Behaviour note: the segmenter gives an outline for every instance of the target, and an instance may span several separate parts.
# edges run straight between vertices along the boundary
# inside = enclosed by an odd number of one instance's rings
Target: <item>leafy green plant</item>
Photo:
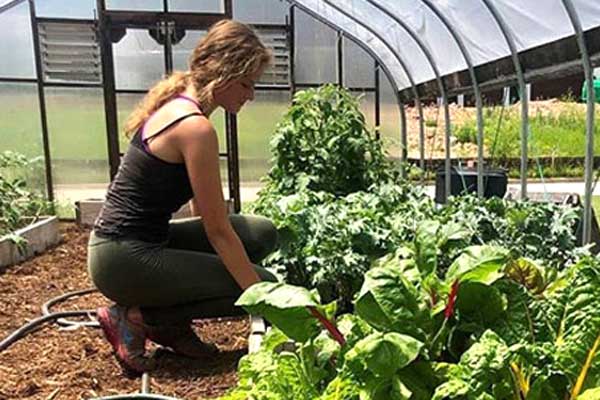
[[[449,237],[437,257],[440,271],[445,271],[459,252],[469,245],[493,244],[507,247],[517,256],[527,257],[549,263],[558,269],[576,261],[574,229],[578,217],[572,209],[546,204],[506,202],[498,199],[478,200],[474,197],[457,198],[441,210],[437,210],[430,198],[419,188],[408,180],[400,181],[391,164],[385,162],[385,153],[364,128],[364,121],[357,108],[356,100],[338,87],[328,86],[321,89],[300,92],[279,127],[273,142],[274,165],[252,211],[270,218],[279,230],[280,248],[263,263],[279,274],[286,283],[317,289],[324,302],[339,300],[339,310],[350,310],[353,297],[360,288],[372,262],[387,253],[391,253],[414,239],[419,227],[427,220],[436,220]],[[361,154],[370,153],[372,163],[350,151],[354,147]]]
[[[292,105],[278,125],[271,141],[272,167],[266,178],[267,193],[274,191],[282,195],[292,194],[303,188],[315,191],[322,191],[340,196],[359,191],[367,190],[371,185],[395,178],[381,143],[366,127],[364,115],[360,112],[358,100],[347,91],[334,85],[326,85],[320,88],[301,91],[295,94]]]
[[[580,218],[579,209],[568,205],[559,205],[549,202],[514,201],[504,200],[498,198],[480,199],[474,196],[462,196],[450,199],[447,205],[439,210],[438,219],[443,223],[452,223],[461,225],[471,232],[470,243],[499,245],[511,249],[512,253],[520,257],[528,257],[539,260],[557,269],[562,269],[575,262],[579,255],[575,233],[575,229]]]
[[[30,190],[27,185],[26,177],[29,170],[35,167],[39,160],[35,159],[30,160],[20,154],[8,151],[0,153],[0,237],[8,235],[17,243],[23,243],[13,235],[14,231],[33,222],[41,215],[46,215],[52,213],[52,204],[48,202],[40,195]]]
[[[424,123],[426,127],[437,127],[438,125],[438,124],[437,120],[433,119],[426,119]]]
[[[454,135],[458,143],[472,143],[477,144],[477,130],[475,126],[469,125],[464,125],[454,130]]]
[[[240,385],[222,399],[295,399],[382,400],[479,399],[500,400],[585,399],[596,398],[600,375],[600,259],[585,257],[578,264],[541,284],[539,280],[544,268],[522,259],[512,259],[505,248],[474,245],[458,255],[446,273],[435,274],[435,258],[418,256],[417,252],[400,251],[373,266],[356,300],[355,313],[338,316],[336,323],[346,341],[338,343],[325,331],[314,331],[303,341],[295,341],[292,351],[281,350],[281,344],[290,340],[277,328],[269,334],[259,352],[244,357],[240,363]],[[254,285],[243,295],[247,300],[238,303],[254,313],[266,302],[286,304],[290,294],[282,292],[280,301],[266,300],[275,292]],[[432,223],[425,231],[436,238],[424,234],[414,239],[412,249],[424,248],[425,244],[444,244],[443,233]],[[267,319],[293,325],[297,316],[286,306],[269,308]],[[297,306],[314,305],[314,298],[297,297]],[[273,289],[282,290],[281,284],[268,283]]]

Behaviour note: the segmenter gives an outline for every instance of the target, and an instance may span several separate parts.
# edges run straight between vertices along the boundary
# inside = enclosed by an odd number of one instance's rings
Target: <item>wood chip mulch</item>
[[[141,378],[128,377],[118,365],[107,342],[99,329],[87,327],[69,330],[48,322],[0,353],[0,399],[42,399],[47,400],[88,399],[96,397],[140,392]],[[62,224],[63,244],[33,259],[0,272],[0,341],[30,320],[41,316],[41,306],[48,300],[64,293],[91,287],[86,268],[86,249],[89,232],[72,224]],[[150,392],[182,399],[198,399],[213,398],[223,394],[236,383],[236,370],[239,359],[246,353],[249,328],[248,318],[203,320],[196,324],[197,333],[205,340],[216,344],[221,351],[218,355],[202,360],[190,360],[157,348],[158,369],[150,373]],[[51,311],[83,309],[94,309],[109,302],[100,295],[94,293],[66,301],[53,307]]]

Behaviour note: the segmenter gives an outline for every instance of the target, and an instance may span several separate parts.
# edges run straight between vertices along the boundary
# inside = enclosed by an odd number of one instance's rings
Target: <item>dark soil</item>
[[[0,399],[87,399],[95,397],[138,392],[141,388],[141,378],[129,378],[116,362],[109,345],[99,329],[87,327],[67,330],[49,322],[0,353]],[[52,298],[68,292],[91,287],[86,268],[86,248],[89,231],[65,223],[62,227],[63,243],[42,255],[0,273],[0,341],[29,320],[41,316],[41,305]],[[201,360],[185,359],[163,349],[157,349],[155,355],[159,364],[158,369],[150,373],[150,392],[185,399],[213,398],[224,393],[236,383],[236,369],[239,358],[246,353],[249,330],[248,318],[200,320],[195,324],[197,333],[205,340],[217,344],[220,354]],[[94,293],[58,304],[52,310],[94,309],[109,302],[100,295]]]

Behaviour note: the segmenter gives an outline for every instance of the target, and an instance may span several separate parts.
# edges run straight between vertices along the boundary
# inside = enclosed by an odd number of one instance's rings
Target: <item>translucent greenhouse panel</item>
[[[173,62],[174,70],[179,70],[183,71],[188,69],[188,62],[189,58],[200,39],[206,34],[206,31],[198,31],[186,30],[186,33],[182,40],[177,44],[173,46]]]
[[[168,4],[168,8],[170,12],[183,12],[206,13],[224,13],[225,9],[223,0],[205,0],[201,1],[195,0],[169,0]]]
[[[31,177],[28,181],[32,188],[44,193],[46,192],[45,169],[43,147],[43,139],[39,111],[37,84],[9,83],[0,82],[0,104],[4,105],[0,109],[0,152],[11,151],[25,155],[29,159],[39,159],[34,162]]]
[[[126,153],[130,140],[124,133],[125,124],[129,116],[139,102],[141,102],[144,96],[143,94],[128,94],[120,93],[116,94],[116,98],[118,122],[118,126],[120,149],[120,153]]]
[[[295,53],[294,57],[295,63],[295,80],[297,84],[308,83],[319,83],[336,82],[336,45],[337,36],[336,32],[300,10],[296,10],[295,17]]]
[[[400,119],[399,110],[396,97],[389,81],[382,72],[380,75],[380,133],[381,137],[384,142],[384,146],[389,155],[394,158],[399,158],[401,153],[400,130]],[[418,144],[418,126],[415,130],[414,120],[409,120],[409,116],[416,115],[416,109],[413,107],[407,109],[407,121],[409,121],[409,128],[407,133],[409,145],[409,157],[418,157],[418,153],[411,152],[414,146],[414,139],[416,136]]]
[[[35,0],[35,9],[37,17],[52,18],[85,19],[93,19],[97,16],[96,9],[96,0],[79,0],[75,1],[53,0]]]
[[[566,11],[561,0],[545,0],[543,8],[537,2],[516,2],[513,0],[495,0],[494,3],[500,13],[504,18],[507,25],[512,31],[516,44],[518,50],[520,51],[548,43],[573,34],[573,29],[571,25]]]
[[[223,158],[220,159],[220,175],[223,193],[225,200],[230,199],[229,192],[229,183],[228,172],[227,159],[223,157]]]
[[[163,47],[154,41],[150,36],[147,30],[128,29],[127,33],[123,39],[113,45],[115,72],[115,82],[117,90],[133,90],[138,89],[147,90],[160,80],[165,72],[164,65],[164,52]]]
[[[359,108],[365,118],[365,121],[367,128],[370,132],[374,132],[375,124],[375,96],[374,92],[366,92],[352,91],[351,94],[359,100]]]
[[[394,83],[394,87],[403,88],[409,87],[410,83],[408,78],[401,64],[395,56],[393,51],[393,47],[389,46],[366,27],[358,24],[354,21],[329,5],[319,0],[296,0],[297,5],[309,10],[314,17],[306,16],[303,19],[316,18],[329,22],[343,31],[350,37],[354,37],[358,40],[372,52],[374,56],[380,60],[383,68],[389,71],[391,77]],[[405,59],[409,53],[411,58],[418,58],[418,55],[406,52],[407,48],[410,49],[410,42],[406,48],[401,48]],[[418,71],[422,73],[427,73],[428,69],[421,64],[418,67]],[[309,76],[311,71],[307,70],[304,73]],[[328,49],[330,53],[332,49]]]
[[[343,70],[344,76],[344,85],[347,87],[358,87],[365,88],[374,87],[375,83],[374,74],[374,70],[375,62],[373,58],[359,46],[352,41],[344,37],[343,42],[343,54],[344,66]]]
[[[226,134],[225,127],[225,112],[222,108],[218,108],[210,115],[210,119],[216,131],[219,143],[219,152],[226,152],[227,150]]]
[[[433,70],[423,52],[410,34],[393,19],[385,14],[374,6],[365,1],[353,0],[334,0],[330,2],[364,23],[362,25],[366,26],[374,30],[385,39],[386,43],[395,48],[400,54],[412,74],[415,81],[419,83],[428,81],[435,77]]]
[[[376,0],[377,3],[391,11],[415,33],[425,44],[431,53],[441,74],[443,75],[468,68],[456,42],[441,20],[421,1],[416,6],[414,0]],[[375,15],[379,14],[381,20],[392,21],[382,12],[371,6],[370,14],[372,21],[376,19]],[[399,32],[403,35],[402,42],[407,40],[416,44],[414,39],[407,36],[401,27]],[[420,61],[407,57],[409,64],[415,69]],[[405,44],[397,43],[397,48],[406,54],[407,49]],[[360,12],[364,11],[364,6],[356,9]],[[347,4],[350,0],[337,0]],[[355,5],[359,1],[350,1]]]
[[[582,0],[573,0],[576,9],[581,19],[582,25],[584,30],[592,29],[592,28],[600,26],[600,2],[596,1]]]
[[[14,7],[0,14],[0,48],[0,77],[13,78],[36,78],[34,52],[30,18],[29,4],[25,2]],[[19,26],[19,30],[14,28]]]
[[[241,185],[245,187],[259,187],[259,179],[267,173],[269,168],[268,163],[271,157],[269,143],[277,124],[282,118],[289,106],[290,93],[286,91],[257,91],[253,102],[246,104],[238,115],[238,136],[240,163],[240,177]]]
[[[455,28],[463,40],[472,58],[475,65],[480,65],[510,55],[510,51],[505,39],[498,25],[484,4],[481,0],[449,0],[442,2],[435,2],[436,6],[446,17]]]
[[[122,10],[143,11],[163,11],[163,0],[106,0],[106,9]]]
[[[50,147],[55,196],[59,204],[62,216],[72,216],[74,202],[82,199],[103,197],[109,178],[109,174],[104,107],[102,90],[94,88],[46,88],[46,98]]]
[[[285,24],[289,9],[289,3],[281,0],[239,0],[233,2],[233,18],[246,23],[255,24]]]

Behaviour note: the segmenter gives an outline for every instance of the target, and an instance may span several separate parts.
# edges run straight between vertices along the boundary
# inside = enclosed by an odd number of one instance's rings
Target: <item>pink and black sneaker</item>
[[[155,360],[145,356],[146,329],[143,325],[134,323],[128,320],[127,315],[127,308],[122,306],[115,305],[111,307],[102,307],[97,310],[97,319],[107,339],[112,346],[117,359],[128,372],[142,373],[153,369],[156,365]]]

